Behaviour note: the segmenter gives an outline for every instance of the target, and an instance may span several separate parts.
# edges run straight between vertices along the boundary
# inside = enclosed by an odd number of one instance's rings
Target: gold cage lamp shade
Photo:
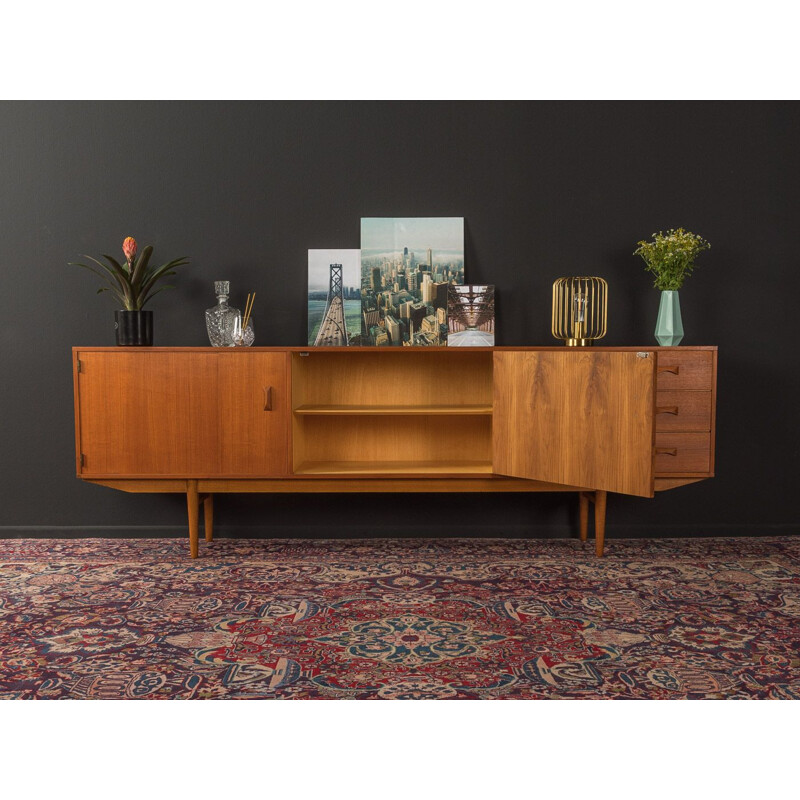
[[[597,277],[564,277],[553,283],[552,333],[555,338],[565,340],[566,346],[586,346],[606,335],[607,327],[607,284],[604,279]]]

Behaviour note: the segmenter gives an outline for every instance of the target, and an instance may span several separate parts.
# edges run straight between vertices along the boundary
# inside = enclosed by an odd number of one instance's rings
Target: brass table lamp
[[[565,340],[566,346],[587,346],[606,335],[607,328],[607,284],[604,279],[597,277],[564,277],[553,283],[552,333],[555,338]]]

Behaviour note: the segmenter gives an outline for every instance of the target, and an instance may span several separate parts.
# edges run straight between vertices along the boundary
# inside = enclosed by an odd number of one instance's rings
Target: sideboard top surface
[[[432,347],[316,347],[312,346],[236,347],[186,346],[154,347],[104,346],[73,346],[73,352],[204,352],[224,354],[248,352],[311,352],[333,354],[365,352],[408,353],[444,352],[457,353],[520,351],[611,352],[631,351],[716,351],[718,346],[686,346],[664,347],[656,345],[621,346],[597,346],[568,348],[562,345],[542,346],[463,347],[436,346]]]

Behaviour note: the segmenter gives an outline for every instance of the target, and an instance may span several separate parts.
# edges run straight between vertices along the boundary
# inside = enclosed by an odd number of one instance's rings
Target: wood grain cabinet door
[[[288,454],[288,407],[285,354],[238,351],[205,352],[191,351],[123,351],[81,351],[76,398],[79,449],[83,457],[81,477],[259,477],[286,474]]]
[[[220,460],[217,475],[235,477],[267,477],[288,474],[288,438],[290,411],[290,399],[288,395],[288,353],[247,351],[237,349],[218,356],[218,381]]]
[[[595,351],[577,348],[560,351],[507,351],[494,353],[493,452],[493,470],[498,474],[633,495],[652,496],[654,484],[653,459],[656,356],[653,351]]]

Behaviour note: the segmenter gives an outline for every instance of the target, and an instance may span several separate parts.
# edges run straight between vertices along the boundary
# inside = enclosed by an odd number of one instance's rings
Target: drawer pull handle
[[[678,415],[678,406],[666,406],[664,407],[656,407],[656,414],[667,414]]]
[[[660,373],[664,372],[673,374],[678,375],[679,373],[679,368],[678,364],[673,366],[663,366],[658,368],[657,372]]]
[[[272,400],[272,386],[264,387],[264,411],[273,411]]]
[[[662,455],[677,456],[677,448],[656,448],[656,455]]]

